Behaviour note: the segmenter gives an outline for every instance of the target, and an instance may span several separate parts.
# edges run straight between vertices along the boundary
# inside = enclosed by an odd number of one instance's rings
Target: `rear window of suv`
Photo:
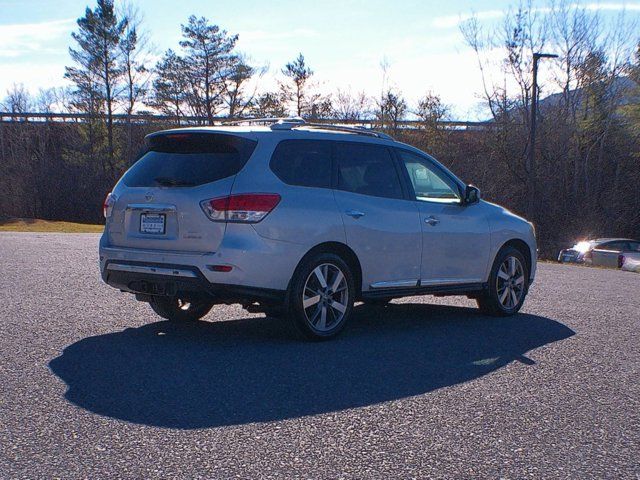
[[[127,171],[122,180],[125,185],[131,187],[187,187],[205,184],[237,174],[244,166],[255,148],[257,142],[233,135],[202,133],[176,133],[171,134],[152,136],[147,139],[146,151],[134,165]]]

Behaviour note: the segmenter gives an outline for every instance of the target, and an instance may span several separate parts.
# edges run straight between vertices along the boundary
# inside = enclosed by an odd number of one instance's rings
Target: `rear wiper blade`
[[[175,179],[167,177],[157,177],[153,179],[157,183],[163,186],[192,186],[195,185],[191,182]]]

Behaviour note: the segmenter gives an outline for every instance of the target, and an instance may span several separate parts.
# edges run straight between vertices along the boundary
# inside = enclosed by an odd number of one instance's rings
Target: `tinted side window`
[[[600,249],[618,251],[622,251],[626,249],[627,245],[626,242],[620,241],[613,241],[615,242],[610,242],[603,244],[597,248]]]
[[[629,242],[629,251],[636,252],[640,252],[640,242]]]
[[[336,143],[336,159],[338,174],[337,189],[372,196],[399,199],[403,198],[401,184],[389,150],[385,147],[360,143],[343,143]]]
[[[287,140],[279,143],[274,152],[270,164],[272,171],[284,182],[291,185],[310,187],[331,188],[331,144],[327,141],[299,140]]]

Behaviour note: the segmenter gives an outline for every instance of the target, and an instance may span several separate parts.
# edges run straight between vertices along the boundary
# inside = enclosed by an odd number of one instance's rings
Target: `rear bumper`
[[[122,247],[110,245],[107,234],[101,237],[99,250],[101,275],[104,281],[115,288],[141,294],[140,286],[132,283],[138,281],[157,286],[159,294],[164,294],[162,284],[172,285],[181,290],[197,290],[211,292],[218,296],[229,295],[235,298],[239,294],[249,297],[261,296],[267,291],[269,297],[279,297],[287,290],[290,279],[299,261],[306,252],[303,246],[287,242],[267,239],[258,235],[251,225],[229,224],[222,242],[216,252],[190,252]],[[217,271],[212,267],[221,265],[231,267],[231,271]],[[173,286],[167,286],[169,292]]]
[[[558,262],[563,263],[579,263],[583,262],[582,257],[579,253],[565,250],[561,250],[558,255]]]
[[[284,303],[286,291],[263,288],[211,283],[202,274],[197,268],[186,265],[153,264],[137,262],[107,260],[101,272],[102,280],[109,285],[122,291],[142,295],[149,295],[172,296],[191,293],[204,294],[221,303],[240,303],[256,301],[274,303]]]

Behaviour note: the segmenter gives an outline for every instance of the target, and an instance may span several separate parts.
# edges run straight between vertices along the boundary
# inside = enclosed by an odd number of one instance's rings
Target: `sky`
[[[238,50],[248,55],[255,64],[270,66],[265,82],[267,87],[284,65],[302,51],[322,91],[333,91],[337,88],[376,95],[381,91],[383,78],[381,62],[388,63],[389,85],[402,91],[411,106],[428,90],[439,94],[457,119],[473,119],[479,116],[482,85],[474,53],[465,45],[458,25],[473,13],[486,28],[497,24],[514,1],[500,0],[452,0],[448,1],[410,0],[260,0],[179,0],[132,0],[143,16],[143,21],[158,57],[168,48],[177,48],[180,37],[180,24],[185,23],[189,15],[204,16],[230,33],[239,34]],[[74,44],[70,33],[75,30],[77,18],[83,15],[88,2],[75,0],[0,0],[0,98],[14,84],[22,84],[34,94],[38,89],[64,85],[64,67],[71,64],[67,49]],[[600,9],[606,15],[616,15],[624,10],[626,15],[640,18],[640,1],[583,3],[588,9]]]

